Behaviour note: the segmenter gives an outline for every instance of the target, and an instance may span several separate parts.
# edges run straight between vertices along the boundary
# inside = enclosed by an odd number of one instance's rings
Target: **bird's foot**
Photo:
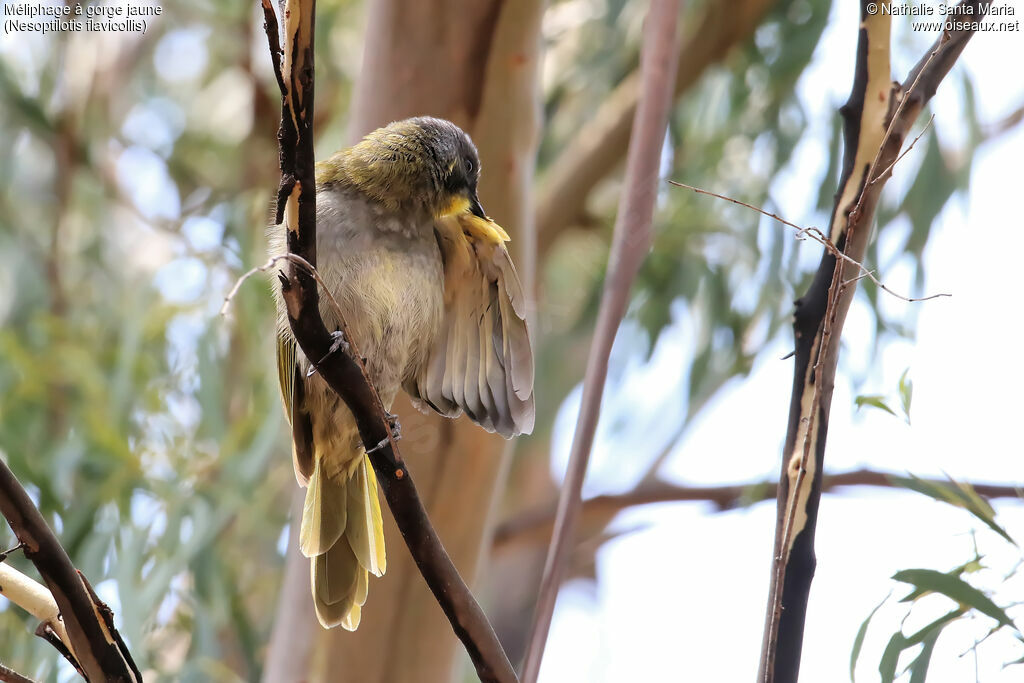
[[[337,330],[331,333],[332,340],[333,340],[328,352],[321,361],[340,350],[347,354],[350,352],[351,346],[346,339],[343,330]]]
[[[391,440],[398,441],[401,437],[401,427],[398,419],[398,415],[385,412],[385,417],[390,429],[390,436],[383,439],[375,446],[366,451],[367,455],[378,451],[385,447]]]
[[[392,438],[397,441],[397,440],[401,439],[401,426],[399,422],[398,415],[385,412],[385,418],[387,421],[391,431]]]
[[[307,378],[311,376],[317,372],[317,366],[322,363],[333,354],[340,350],[347,354],[350,352],[351,346],[344,336],[344,332],[339,329],[331,333],[332,343],[327,352],[317,363],[310,365],[306,375]]]

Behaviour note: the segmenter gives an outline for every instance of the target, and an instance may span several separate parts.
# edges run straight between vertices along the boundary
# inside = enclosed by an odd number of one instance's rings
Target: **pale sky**
[[[1017,298],[1019,259],[1013,246],[1024,222],[1019,206],[1024,133],[1020,127],[977,151],[968,196],[957,196],[943,211],[925,253],[926,293],[949,292],[953,297],[915,305],[888,298],[883,305],[889,318],[917,320],[916,341],[889,342],[874,359],[870,356],[871,318],[863,301],[856,302],[847,322],[828,435],[827,470],[842,471],[861,467],[978,481],[1024,483],[1019,425],[1022,412],[1021,308]],[[561,595],[540,680],[549,683],[644,681],[752,681],[757,670],[768,583],[775,505],[773,501],[742,510],[712,514],[707,504],[665,504],[633,510],[617,519],[616,528],[645,527],[611,542],[598,553],[597,588],[570,584]],[[855,633],[869,612],[892,591],[895,599],[910,591],[890,578],[899,569],[926,568],[946,571],[972,558],[972,528],[988,569],[971,579],[978,587],[998,586],[1022,555],[962,511],[907,491],[863,489],[823,497],[817,535],[818,568],[810,599],[800,680],[812,682],[849,680],[849,659]],[[666,472],[675,482],[696,484],[737,483],[778,475],[792,377],[792,361],[777,361],[792,347],[788,331],[774,347],[765,349],[751,377],[732,382],[701,415],[678,448]],[[798,87],[812,125],[823,133],[850,90],[857,20],[856,3],[838,3],[811,68]],[[994,122],[1024,104],[1024,80],[1012,74],[1024,60],[1024,42],[1019,32],[975,35],[954,71],[967,68],[973,78],[981,121]],[[648,365],[624,383],[625,402],[643,394],[670,396],[675,388],[663,386],[682,376],[688,346],[685,319],[678,322]],[[948,628],[939,640],[928,683],[975,681],[975,657],[966,650],[994,624],[983,616],[975,622]],[[792,172],[772,190],[782,215],[802,224],[824,221],[812,213],[806,188],[818,183],[826,153],[812,147],[798,151]],[[1004,663],[1024,655],[1024,645],[999,633],[978,648],[977,679],[986,683],[1024,681],[1024,666],[1002,669]],[[907,610],[892,598],[875,618],[858,665],[856,681],[878,681],[878,658]],[[895,407],[896,382],[907,367],[914,382],[912,425],[877,410],[854,411],[857,394],[887,394]],[[936,129],[945,146],[961,141],[959,91],[947,79],[935,99]],[[910,35],[908,17],[894,19],[894,75],[902,76],[932,40]],[[603,474],[615,466],[629,480],[644,464],[610,463],[599,442],[595,476],[588,479],[588,493],[620,488]],[[557,477],[563,469],[579,394],[562,411],[554,437]],[[935,595],[921,603],[903,628],[909,634],[954,606]],[[1013,537],[1024,539],[1024,504],[1009,501],[995,503],[998,518]],[[882,280],[899,292],[912,290],[907,263],[883,263]],[[886,192],[904,192],[924,139],[898,168]],[[999,605],[1024,600],[1024,578],[1019,574],[994,596]],[[881,253],[891,253],[897,228],[882,238]],[[807,241],[808,262],[817,263],[821,248]],[[859,374],[868,378],[856,389],[851,378]],[[1024,609],[1009,611],[1024,626]]]

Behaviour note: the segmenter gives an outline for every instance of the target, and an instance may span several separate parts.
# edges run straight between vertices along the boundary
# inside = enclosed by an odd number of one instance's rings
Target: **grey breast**
[[[318,270],[339,304],[358,348],[367,361],[372,379],[386,405],[390,404],[403,379],[419,367],[439,329],[443,312],[443,270],[440,251],[433,233],[433,222],[426,218],[400,217],[351,190],[331,189],[317,193],[317,234]],[[339,324],[330,304],[321,297],[321,314],[329,328],[334,329]]]

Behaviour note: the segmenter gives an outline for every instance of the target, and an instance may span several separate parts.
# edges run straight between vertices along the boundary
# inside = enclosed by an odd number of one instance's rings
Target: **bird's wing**
[[[307,483],[313,471],[312,425],[311,418],[305,407],[305,385],[301,370],[296,357],[296,342],[289,335],[279,334],[277,340],[277,360],[280,389],[286,415],[292,428],[293,452],[293,464],[297,480],[303,485]]]
[[[403,386],[420,408],[427,407],[453,418],[462,411],[488,431],[497,432],[507,438],[532,431],[535,417],[533,388],[534,363],[526,321],[526,304],[520,281],[504,244],[509,237],[495,222],[464,213],[437,220],[435,230],[444,265],[445,311],[440,331],[426,358]]]

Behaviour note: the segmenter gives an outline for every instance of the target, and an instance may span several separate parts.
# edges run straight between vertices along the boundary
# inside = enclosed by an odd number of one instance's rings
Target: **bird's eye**
[[[467,174],[472,174],[474,170],[474,164],[472,159],[467,157],[465,161],[466,170]]]

